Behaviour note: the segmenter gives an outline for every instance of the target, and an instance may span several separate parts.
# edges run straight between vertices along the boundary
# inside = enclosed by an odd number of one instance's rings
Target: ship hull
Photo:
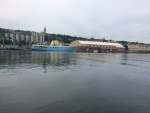
[[[70,46],[48,46],[44,47],[40,46],[32,46],[32,48],[31,49],[35,51],[52,51],[56,52],[54,51],[59,52],[76,52],[76,47]]]

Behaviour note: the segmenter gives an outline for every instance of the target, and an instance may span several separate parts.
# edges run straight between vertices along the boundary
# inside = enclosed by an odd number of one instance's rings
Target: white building
[[[16,43],[16,40],[18,42],[19,41],[23,41],[23,40],[29,43],[44,43],[45,41],[44,36],[45,38],[45,32],[39,32],[41,33],[35,32],[28,33],[22,32],[18,32],[12,31],[9,33],[5,33],[5,36],[8,40],[9,39],[14,43]]]

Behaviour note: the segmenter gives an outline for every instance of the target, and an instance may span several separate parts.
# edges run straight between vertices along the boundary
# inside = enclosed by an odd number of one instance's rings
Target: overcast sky
[[[150,43],[150,0],[0,0],[0,28],[27,30],[33,31],[40,32],[44,30],[45,25],[48,33],[52,33],[69,35],[74,36],[79,36],[87,38],[101,38],[105,37],[105,39],[117,40],[121,41],[121,40],[133,42],[139,42]]]

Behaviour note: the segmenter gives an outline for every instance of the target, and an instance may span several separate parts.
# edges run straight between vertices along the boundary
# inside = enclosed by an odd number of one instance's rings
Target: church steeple
[[[46,27],[44,27],[44,32],[46,35]]]

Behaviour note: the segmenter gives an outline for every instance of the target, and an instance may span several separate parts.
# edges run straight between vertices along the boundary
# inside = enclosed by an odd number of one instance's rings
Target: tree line
[[[68,35],[56,34],[46,34],[45,37],[45,41],[50,42],[53,40],[57,40],[64,43],[71,43],[72,41],[79,40],[86,40],[86,38],[73,36]]]

